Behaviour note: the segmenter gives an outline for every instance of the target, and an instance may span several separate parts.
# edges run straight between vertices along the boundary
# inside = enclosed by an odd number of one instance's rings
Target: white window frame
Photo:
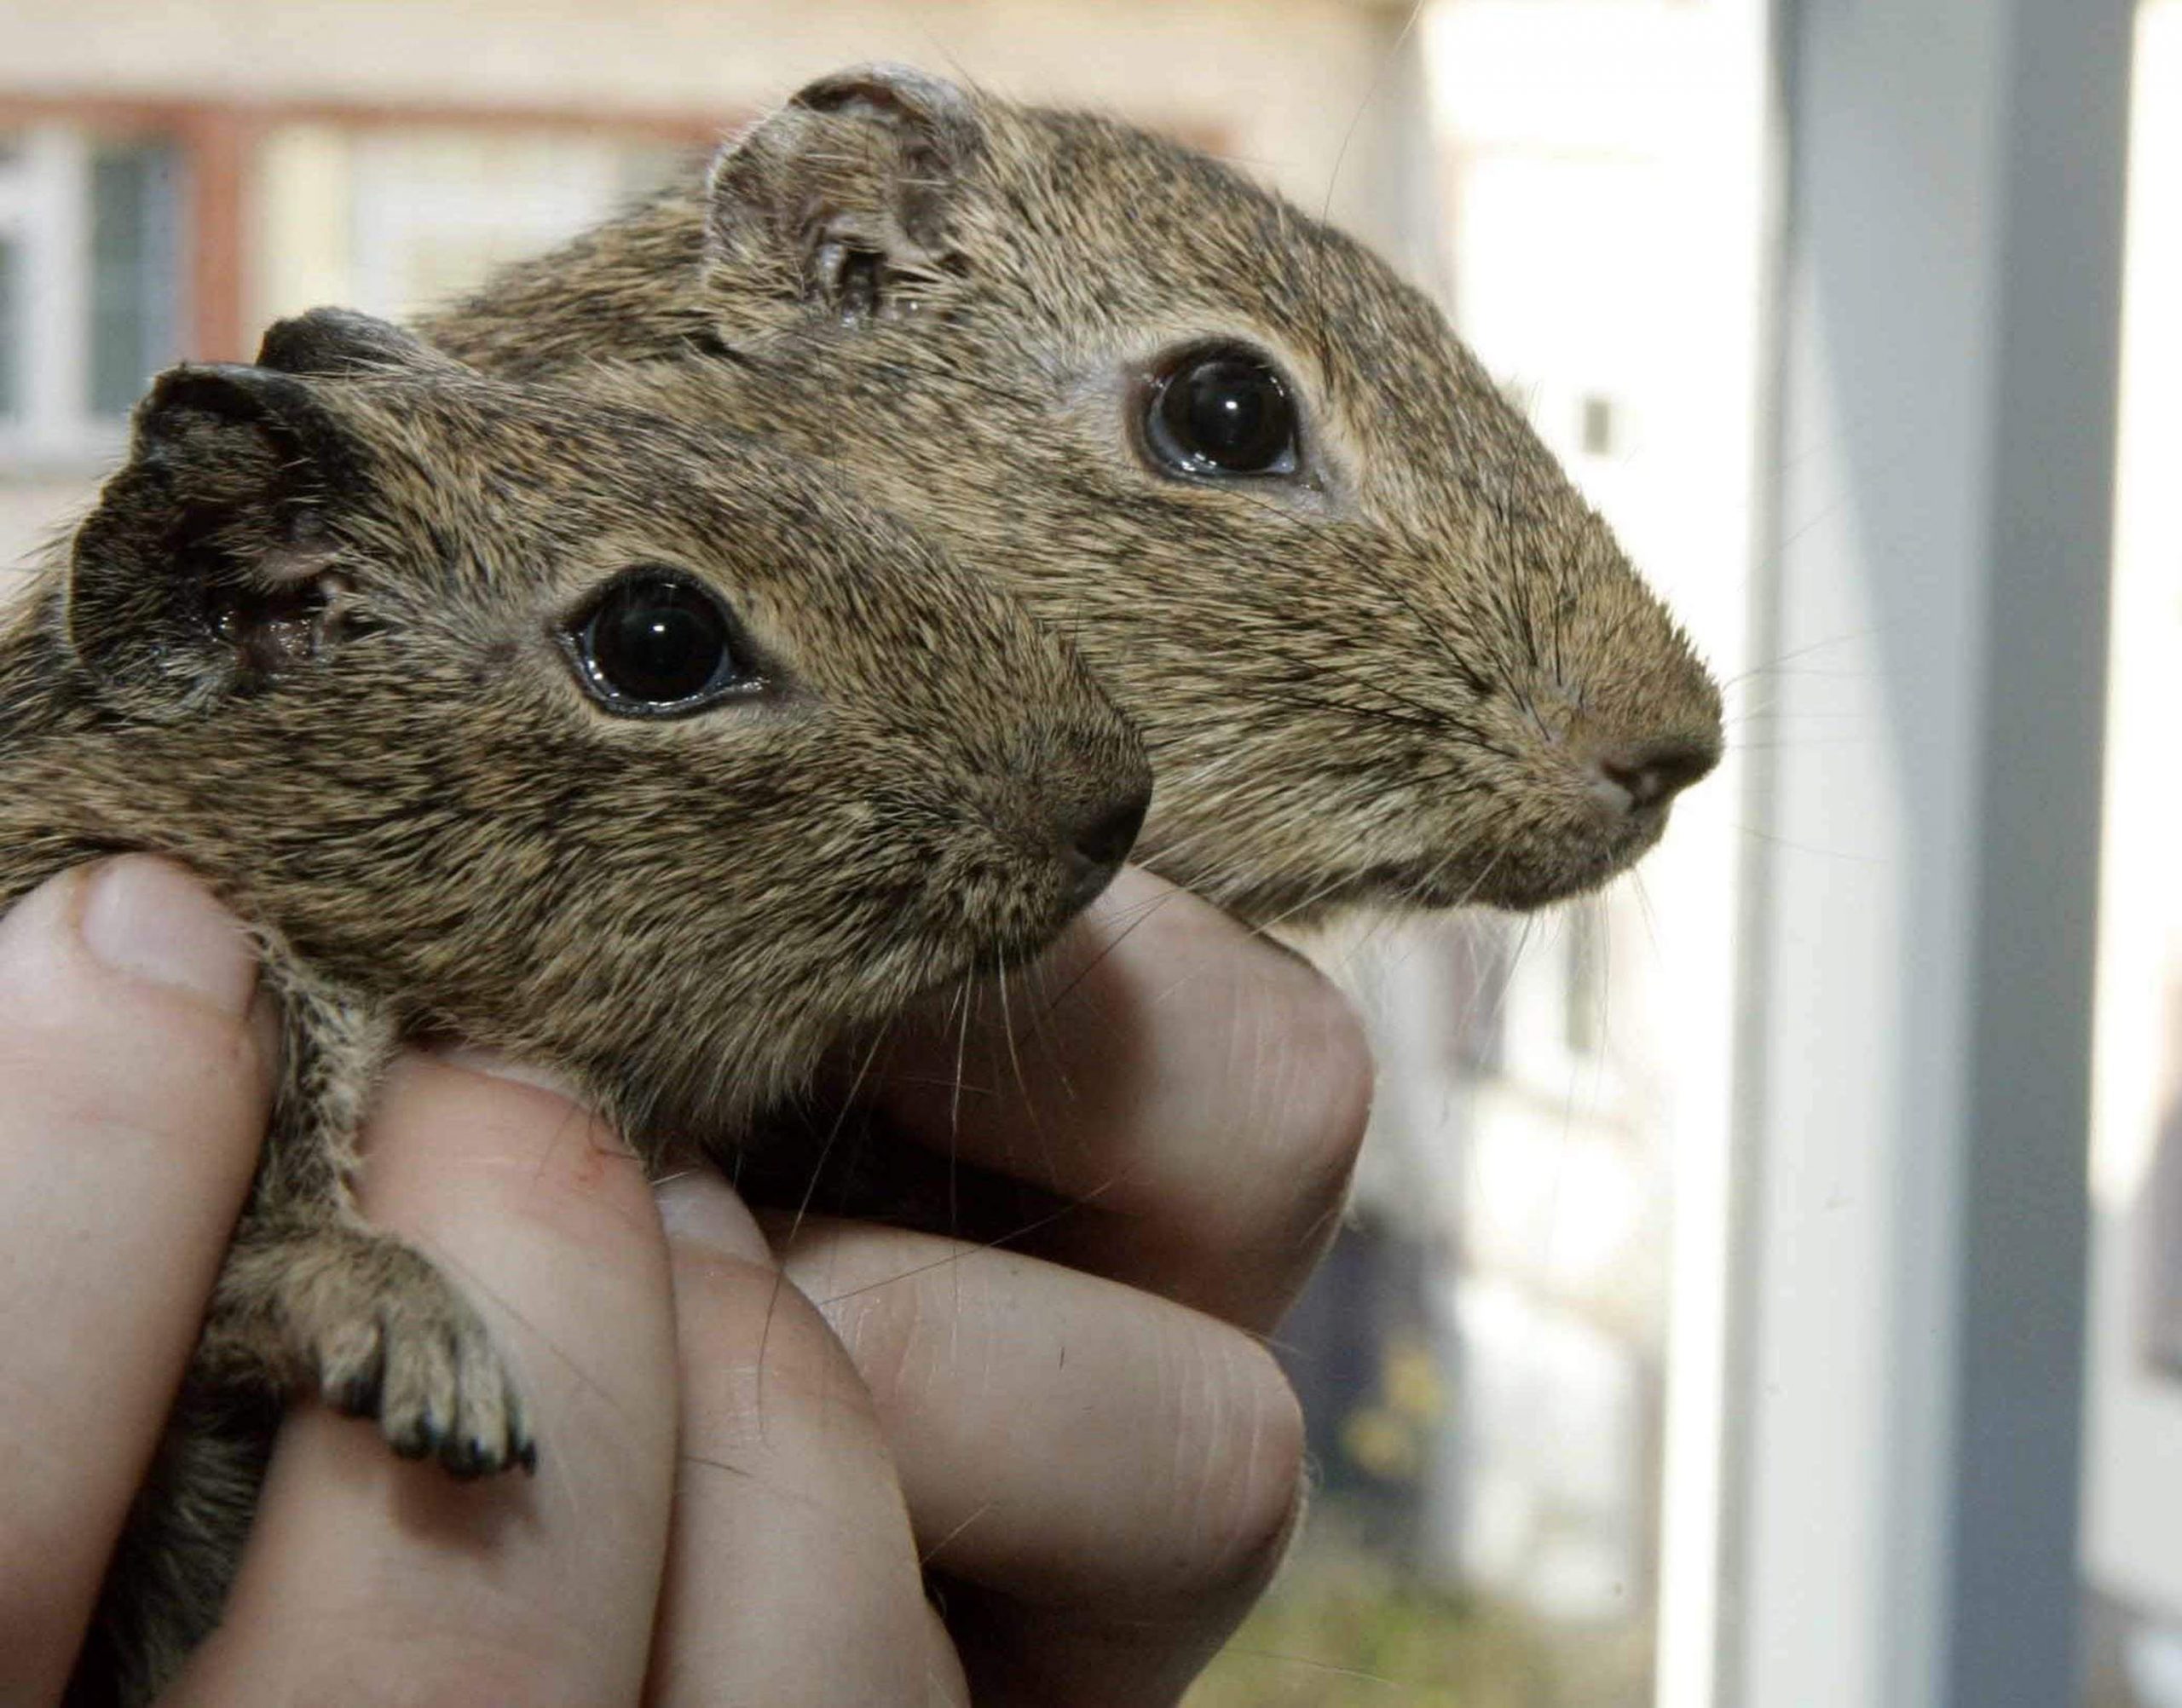
[[[1783,157],[1776,393],[1760,560],[1763,660],[1825,649],[1823,672],[1783,672],[1777,690],[1787,716],[1862,712],[1862,741],[1780,745],[1753,765],[1745,818],[1752,826],[1733,1246],[1718,1363],[1727,1422],[1710,1599],[1711,1676],[1661,1708],[2069,1708],[2076,1693],[2078,1470],[2084,1343],[2087,1115],[2130,18],[2127,0],[1779,0],[1773,49]]]

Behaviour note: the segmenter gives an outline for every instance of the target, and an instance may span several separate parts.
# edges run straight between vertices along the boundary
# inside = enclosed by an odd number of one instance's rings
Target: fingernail
[[[763,1263],[771,1262],[771,1253],[762,1232],[742,1201],[720,1177],[707,1172],[696,1171],[661,1182],[654,1190],[663,1226],[672,1245],[695,1248],[711,1255]]]
[[[80,934],[94,956],[115,972],[188,993],[227,1013],[240,1018],[250,1009],[260,971],[253,946],[241,927],[198,882],[169,863],[145,856],[125,856],[110,860],[93,873],[81,915]]]
[[[585,1099],[564,1080],[547,1069],[489,1050],[467,1045],[453,1045],[431,1052],[444,1064],[465,1070],[539,1089],[580,1105]]]

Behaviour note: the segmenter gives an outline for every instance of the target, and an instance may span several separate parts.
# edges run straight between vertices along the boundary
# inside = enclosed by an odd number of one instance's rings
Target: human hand
[[[871,1267],[875,1283],[828,1295],[846,1342],[779,1277],[758,1231],[716,1181],[684,1181],[667,1190],[667,1242],[635,1165],[553,1093],[423,1059],[398,1068],[373,1124],[365,1193],[373,1215],[429,1245],[476,1290],[534,1387],[546,1457],[537,1481],[453,1487],[436,1470],[394,1461],[369,1432],[303,1407],[288,1425],[227,1625],[187,1674],[177,1699],[247,1703],[315,1689],[421,1699],[633,1701],[648,1670],[650,1701],[968,1701],[957,1637],[979,1701],[1153,1701],[1175,1694],[1256,1590],[1292,1512],[1299,1443],[1285,1388],[1248,1337],[1141,1293],[1028,1257],[953,1251],[913,1273],[917,1237],[840,1224],[803,1229],[792,1259],[805,1277]],[[84,945],[98,892],[79,874],[34,897],[0,932],[0,1175],[20,1281],[0,1321],[2,1484],[11,1522],[0,1561],[0,1696],[47,1700],[58,1684],[189,1339],[263,1128],[264,1049],[245,1018],[255,974],[222,927],[188,929],[209,995],[187,995],[101,970]],[[171,938],[193,905],[170,874],[133,909],[136,926]],[[919,1549],[935,1544],[966,1592],[943,1626],[924,1602]],[[1227,1282],[1240,1311],[1268,1309],[1302,1266],[1268,1253],[1255,1286]],[[915,1320],[926,1278],[952,1272],[944,1361]],[[1085,1138],[1142,1141],[1131,1119],[1172,1108],[1151,1096]],[[1138,1218],[1155,1226],[1181,1200],[1168,1183]],[[968,1497],[983,1504],[947,1538],[932,1527]],[[1116,1269],[1155,1247],[1139,1230],[1113,1249]],[[1192,1285],[1186,1264],[1161,1272],[1171,1291]]]
[[[1300,1513],[1302,1435],[1294,1398],[1256,1337],[1279,1320],[1331,1242],[1369,1113],[1372,1066],[1354,1012],[1309,965],[1156,877],[1132,868],[1044,961],[982,999],[973,1018],[943,999],[870,1071],[893,1133],[928,1147],[969,1242],[863,1222],[770,1219],[791,1278],[824,1313],[857,1367],[891,1445],[926,1564],[940,1575],[950,1624],[980,1704],[1148,1705],[1175,1700],[1258,1597]]]

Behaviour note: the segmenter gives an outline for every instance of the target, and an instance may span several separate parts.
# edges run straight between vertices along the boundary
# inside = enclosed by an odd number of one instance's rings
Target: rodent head
[[[1686,640],[1589,506],[1432,304],[1359,245],[1202,155],[1105,118],[1019,107],[909,72],[872,67],[818,82],[722,150],[702,195],[668,199],[502,280],[426,331],[478,361],[540,369],[632,357],[662,407],[771,436],[850,469],[863,486],[1013,579],[1070,635],[1147,734],[1161,784],[1140,856],[1167,875],[1256,919],[1342,902],[1533,905],[1601,883],[1656,840],[1675,790],[1708,770],[1720,751],[1718,694]]]
[[[1059,639],[901,524],[791,459],[470,372],[384,324],[325,312],[274,329],[256,366],[181,367],[163,376],[137,413],[132,453],[76,536],[66,601],[45,619],[70,654],[78,736],[61,759],[92,764],[162,846],[198,863],[315,965],[391,1000],[406,1019],[569,1065],[626,1122],[730,1117],[788,1088],[844,1027],[888,1015],[929,984],[1040,949],[1118,866],[1144,809],[1150,775],[1134,734]]]

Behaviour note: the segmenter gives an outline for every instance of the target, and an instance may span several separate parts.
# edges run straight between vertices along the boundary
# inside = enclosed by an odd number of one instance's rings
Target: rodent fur
[[[759,436],[826,461],[984,570],[999,574],[1080,649],[1146,735],[1160,785],[1138,858],[1250,920],[1302,920],[1336,906],[1535,905],[1601,884],[1657,840],[1673,789],[1704,773],[1720,752],[1720,696],[1688,641],[1545,448],[1430,303],[1365,249],[1201,153],[1102,117],[1022,106],[900,67],[867,66],[820,80],[722,147],[707,173],[545,257],[511,267],[420,328],[436,344],[498,372],[560,375],[705,426]],[[1157,472],[1135,441],[1143,385],[1166,351],[1213,339],[1269,352],[1302,396],[1306,458],[1295,479],[1215,484]],[[1642,801],[1602,781],[1601,762],[1634,753],[1675,755],[1671,786]]]
[[[725,1156],[848,1028],[886,1018],[932,984],[1018,960],[1044,946],[1118,863],[1118,844],[1087,870],[1082,827],[1141,811],[1149,775],[1136,737],[1061,643],[903,527],[787,458],[470,372],[384,324],[323,313],[274,328],[256,367],[182,368],[164,376],[137,413],[131,455],[0,642],[0,906],[66,865],[120,849],[163,851],[196,869],[254,930],[284,1027],[284,1066],[271,1134],[169,1435],[124,1540],[70,1701],[145,1701],[218,1616],[282,1395],[307,1391],[378,1422],[395,1450],[469,1476],[534,1462],[520,1389],[473,1309],[421,1253],[363,1222],[350,1195],[357,1134],[379,1071],[400,1039],[446,1034],[553,1066],[649,1159],[670,1141]],[[584,695],[553,634],[592,589],[628,564],[670,563],[716,587],[764,650],[773,692],[679,720],[610,718]]]
[[[1161,785],[1140,851],[1149,865],[1250,920],[1301,919],[1338,905],[1537,904],[1602,882],[1656,840],[1666,813],[1601,786],[1601,755],[1663,744],[1690,754],[1686,782],[1718,752],[1718,695],[1687,642],[1556,465],[1432,306],[1360,247],[1200,154],[1101,118],[1018,106],[912,72],[872,67],[822,80],[722,150],[709,173],[541,260],[516,267],[424,328],[442,349],[504,377],[562,379],[611,407],[670,414],[729,451],[752,435],[829,463],[986,574],[997,574],[1076,643],[1151,740]],[[1310,454],[1301,480],[1244,490],[1177,481],[1149,470],[1133,437],[1141,381],[1166,350],[1203,339],[1240,339],[1272,353],[1303,395]]]

